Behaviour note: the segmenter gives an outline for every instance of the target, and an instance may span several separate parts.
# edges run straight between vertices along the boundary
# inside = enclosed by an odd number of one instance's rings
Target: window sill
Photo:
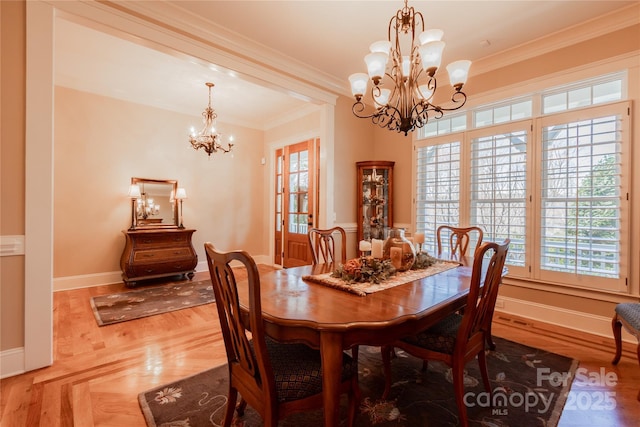
[[[603,290],[591,289],[564,284],[544,282],[540,281],[506,276],[502,282],[507,285],[548,292],[552,293],[568,295],[600,301],[617,303],[624,302],[640,302],[640,295],[636,294]]]

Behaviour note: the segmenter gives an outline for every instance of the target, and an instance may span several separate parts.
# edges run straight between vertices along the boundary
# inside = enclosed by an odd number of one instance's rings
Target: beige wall
[[[196,151],[190,147],[187,136],[191,127],[198,118],[56,86],[55,92],[54,201],[54,278],[120,271],[119,261],[125,242],[122,232],[130,226],[131,206],[127,193],[131,177],[178,180],[178,185],[186,189],[188,197],[183,204],[184,226],[197,229],[192,239],[200,261],[205,261],[203,242],[210,241],[219,247],[229,249],[242,248],[255,255],[263,254],[262,235],[264,231],[262,215],[265,169],[260,163],[263,154],[263,132],[220,122],[217,127],[225,134],[233,135],[236,143],[232,154],[215,153],[210,157],[202,150]]]

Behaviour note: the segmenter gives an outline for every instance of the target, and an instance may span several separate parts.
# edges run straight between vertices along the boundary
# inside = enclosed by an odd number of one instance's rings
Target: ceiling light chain
[[[190,137],[189,135],[189,140],[193,148],[197,150],[203,148],[209,156],[213,153],[219,151],[226,153],[231,152],[233,145],[230,141],[225,149],[221,142],[222,136],[216,132],[216,123],[217,115],[211,106],[211,90],[214,84],[207,81],[206,86],[208,87],[209,95],[208,105],[202,114],[204,126],[202,130],[196,134],[193,128]]]
[[[442,40],[443,31],[435,29],[424,31],[424,16],[407,5],[408,0],[404,0],[404,6],[390,20],[387,40],[375,42],[370,46],[371,53],[365,57],[368,73],[356,73],[349,76],[352,92],[356,101],[352,108],[354,115],[360,118],[371,118],[374,124],[406,134],[427,124],[430,117],[441,118],[444,112],[460,109],[466,102],[467,96],[461,89],[466,82],[471,62],[466,60],[456,61],[447,66],[451,85],[455,91],[451,97],[454,107],[446,108],[431,104],[437,88],[436,73],[440,65],[445,44]],[[369,114],[364,112],[367,108],[363,101],[369,79],[374,84],[369,93],[375,109]],[[403,56],[401,46],[401,38],[410,38],[410,55]],[[417,25],[421,25],[422,31],[418,36],[418,44],[416,44],[416,33]],[[389,57],[392,61],[390,71],[386,70]],[[394,44],[392,47],[392,30],[396,31]],[[392,89],[384,88],[385,83],[391,83]]]

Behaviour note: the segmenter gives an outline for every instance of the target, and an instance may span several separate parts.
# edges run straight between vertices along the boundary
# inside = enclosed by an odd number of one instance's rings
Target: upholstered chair
[[[636,351],[639,364],[640,364],[640,303],[621,303],[616,305],[615,309],[615,313],[612,320],[612,324],[613,334],[615,339],[616,351],[614,358],[612,362],[614,365],[618,363],[621,357],[622,345],[621,329],[623,325],[626,330],[638,339],[638,345]],[[637,398],[640,402],[640,389]]]

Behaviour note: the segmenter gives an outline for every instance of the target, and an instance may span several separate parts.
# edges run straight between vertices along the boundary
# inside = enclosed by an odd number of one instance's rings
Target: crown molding
[[[131,14],[145,20],[203,42],[225,56],[230,55],[254,66],[264,67],[269,70],[318,88],[340,94],[346,93],[349,89],[344,81],[304,63],[270,47],[248,38],[242,34],[228,29],[180,7],[178,2],[170,3],[166,0],[162,0],[135,2],[118,0],[112,1],[108,0],[101,3],[121,11]]]
[[[478,75],[523,61],[582,42],[640,23],[640,3],[611,12],[596,19],[590,20],[520,45],[510,49],[502,51],[474,62],[472,66],[474,74]]]

